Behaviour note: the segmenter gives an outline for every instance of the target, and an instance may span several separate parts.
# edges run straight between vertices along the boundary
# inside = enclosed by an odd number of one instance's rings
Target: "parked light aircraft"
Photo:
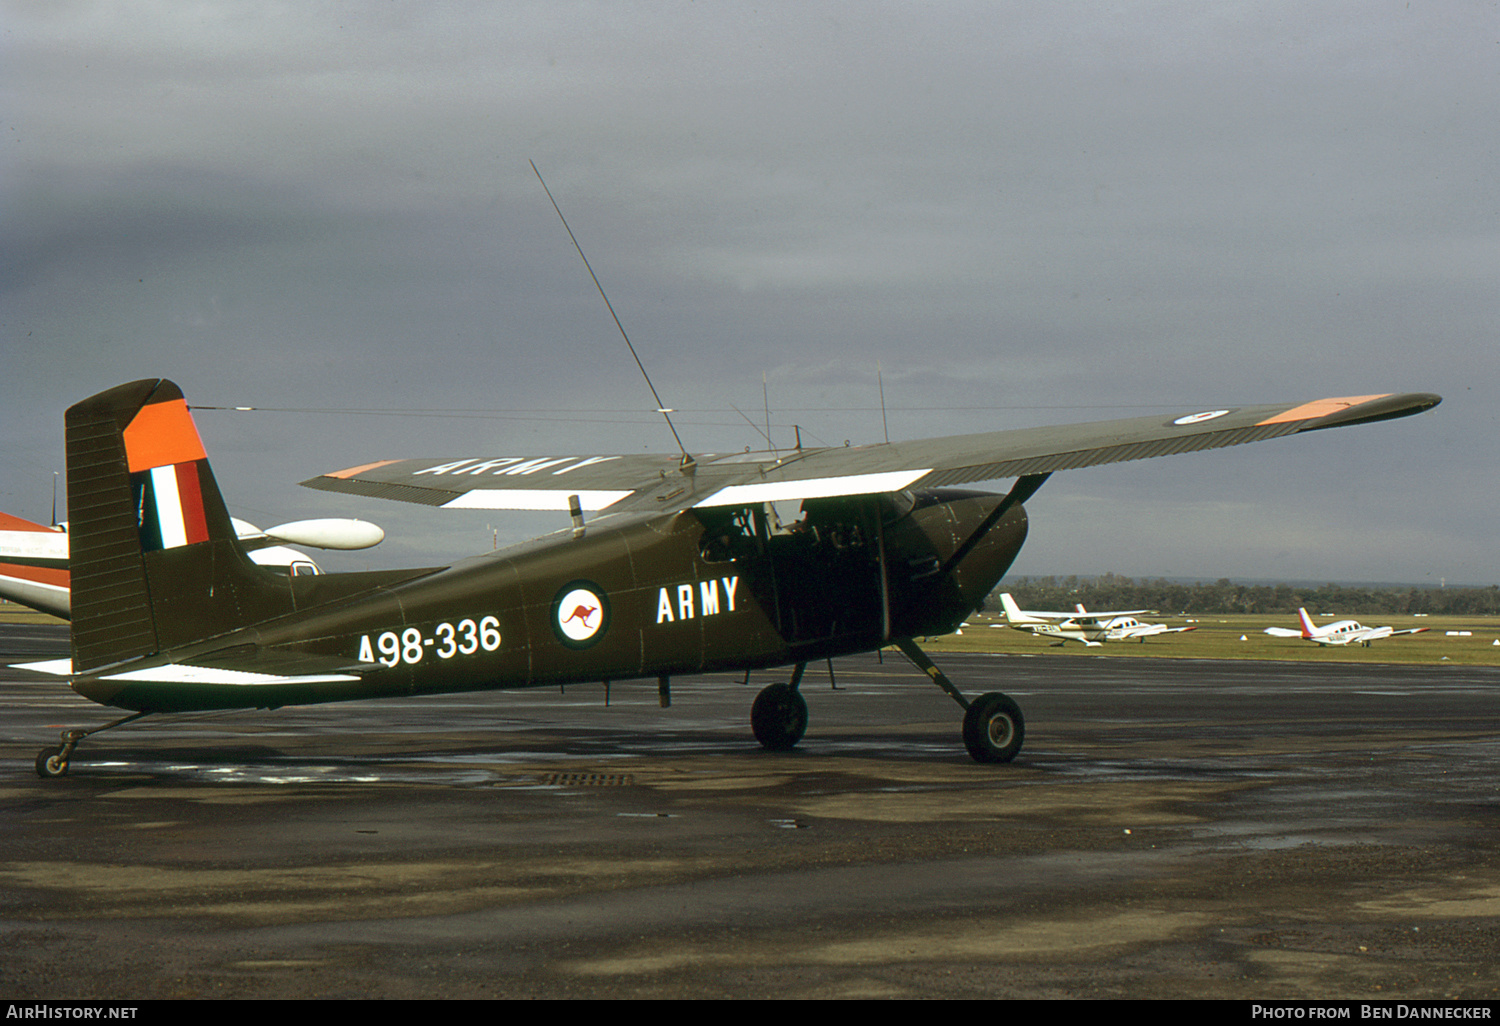
[[[1103,643],[1133,640],[1142,641],[1147,637],[1196,630],[1194,626],[1170,627],[1161,623],[1146,623],[1137,619],[1138,615],[1156,612],[1152,610],[1134,610],[1090,613],[1079,603],[1073,613],[1020,610],[1010,593],[1002,593],[1001,598],[1006,622],[1012,628],[1044,637],[1056,638],[1057,646],[1069,641],[1079,641],[1087,647],[1100,647]]]
[[[83,738],[152,713],[244,708],[655,677],[665,705],[672,676],[790,666],[790,680],[761,690],[749,714],[754,737],[769,750],[791,749],[803,736],[809,716],[798,686],[807,662],[895,645],[964,709],[963,740],[973,759],[1008,763],[1023,746],[1024,718],[1015,700],[998,691],[967,699],[912,639],[950,632],[977,609],[1014,560],[1027,534],[1025,502],[1055,471],[1267,440],[1284,435],[1408,416],[1441,402],[1431,394],[1389,394],[1187,412],[1098,423],[766,454],[482,456],[381,460],[312,478],[309,487],[456,508],[567,510],[572,529],[445,567],[292,577],[254,564],[237,538],[182,392],[168,380],[148,379],[116,387],[72,406],[66,414],[72,584],[71,658],[28,666],[67,676],[77,694],[132,713],[99,728],[68,730],[35,760],[39,775],[61,776]],[[1004,496],[954,486],[1003,477],[1017,480]],[[805,518],[789,530],[776,517],[775,502],[800,502]],[[585,510],[606,514],[585,524]]]
[[[69,620],[70,616],[69,542],[66,523],[48,526],[0,512],[0,598]],[[359,520],[333,518],[291,522],[264,531],[243,520],[231,518],[232,529],[252,562],[294,575],[317,574],[323,572],[307,554],[279,543],[286,542],[326,549],[353,550],[367,548],[383,541],[384,533],[378,526]]]
[[[1356,643],[1367,647],[1371,642],[1395,636],[1421,633],[1430,629],[1425,627],[1397,630],[1389,626],[1375,627],[1366,627],[1353,620],[1340,620],[1323,627],[1315,626],[1305,608],[1299,608],[1300,629],[1272,627],[1265,629],[1265,633],[1278,637],[1297,638],[1323,645],[1341,646]]]

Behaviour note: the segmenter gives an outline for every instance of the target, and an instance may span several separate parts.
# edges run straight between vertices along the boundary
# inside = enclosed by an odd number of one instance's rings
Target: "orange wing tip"
[[[143,406],[123,431],[129,471],[135,473],[163,466],[192,462],[208,458],[184,399],[178,399]]]
[[[1392,393],[1352,397],[1328,398],[1308,402],[1256,423],[1260,426],[1321,418],[1373,400],[1385,398]]]
[[[325,474],[320,476],[336,479],[351,479],[361,473],[403,461],[394,459],[378,461]]]

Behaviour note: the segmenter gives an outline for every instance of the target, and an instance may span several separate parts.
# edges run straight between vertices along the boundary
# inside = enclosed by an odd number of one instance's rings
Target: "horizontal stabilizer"
[[[332,657],[247,645],[240,645],[216,651],[200,652],[169,662],[154,656],[73,678],[72,690],[98,703],[130,709],[161,711],[183,711],[222,708],[268,707],[361,697],[363,674],[381,668]]]
[[[216,667],[207,667],[188,664],[165,664],[160,666],[103,675],[99,680],[163,683],[258,685],[352,681],[360,679],[357,675],[333,674],[276,675]]]

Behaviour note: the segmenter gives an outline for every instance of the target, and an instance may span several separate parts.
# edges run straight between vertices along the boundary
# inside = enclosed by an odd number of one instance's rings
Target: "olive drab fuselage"
[[[608,517],[588,525],[580,537],[565,532],[283,616],[181,649],[176,658],[194,662],[251,645],[261,653],[327,657],[361,668],[359,678],[257,686],[253,692],[262,706],[642,678],[784,665],[871,650],[893,639],[949,633],[974,611],[1006,571],[1026,538],[1026,514],[1018,503],[986,530],[984,520],[1003,500],[998,494],[936,489],[912,495],[846,497],[805,502],[803,520],[782,526],[765,507],[681,511],[674,514]],[[80,682],[87,697],[125,708],[171,710],[183,691],[146,682]],[[229,683],[194,687],[193,708],[244,706],[247,690]]]
[[[1257,442],[1296,433],[1403,417],[1432,408],[1440,398],[1426,393],[1366,395],[1262,406],[1243,406],[872,445],[723,456],[511,456],[381,459],[302,482],[322,490],[454,508],[566,510],[573,529],[448,567],[289,577],[255,564],[238,538],[181,388],[167,379],[141,379],[86,398],[66,411],[71,632],[69,658],[22,665],[68,678],[79,695],[132,713],[95,729],[68,729],[35,759],[41,777],[64,775],[80,741],[154,713],[247,708],[658,677],[664,699],[671,676],[792,666],[790,680],[763,688],[751,706],[751,732],[768,751],[787,751],[803,738],[809,715],[797,687],[808,662],[893,645],[964,710],[962,741],[976,762],[1009,763],[1024,744],[1025,718],[1015,700],[997,690],[969,699],[920,648],[918,638],[951,632],[977,608],[1010,566],[1027,536],[1025,502],[1057,471]],[[953,487],[1014,478],[1006,496]],[[783,524],[773,504],[800,502],[800,520]],[[585,524],[584,511],[609,513]]]

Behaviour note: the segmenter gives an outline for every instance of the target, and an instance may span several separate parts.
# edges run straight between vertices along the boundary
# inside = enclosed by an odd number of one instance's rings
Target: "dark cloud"
[[[9,24],[0,179],[4,456],[0,458],[0,507],[33,512],[61,460],[60,413],[69,402],[122,381],[158,373],[179,380],[193,402],[290,411],[201,417],[222,478],[253,520],[352,512],[388,523],[393,539],[369,557],[422,563],[554,525],[541,521],[467,519],[310,493],[292,483],[320,471],[393,455],[482,451],[637,451],[671,445],[642,382],[527,163],[537,161],[692,446],[714,450],[757,444],[768,399],[774,432],[836,444],[882,437],[875,362],[881,365],[893,438],[1256,402],[1405,390],[1437,390],[1449,401],[1420,420],[1062,477],[1039,494],[1021,571],[1492,580],[1500,573],[1478,530],[1489,507],[1500,303],[1500,134],[1492,12],[1389,4],[922,5],[428,4],[81,4],[20,6]]]

